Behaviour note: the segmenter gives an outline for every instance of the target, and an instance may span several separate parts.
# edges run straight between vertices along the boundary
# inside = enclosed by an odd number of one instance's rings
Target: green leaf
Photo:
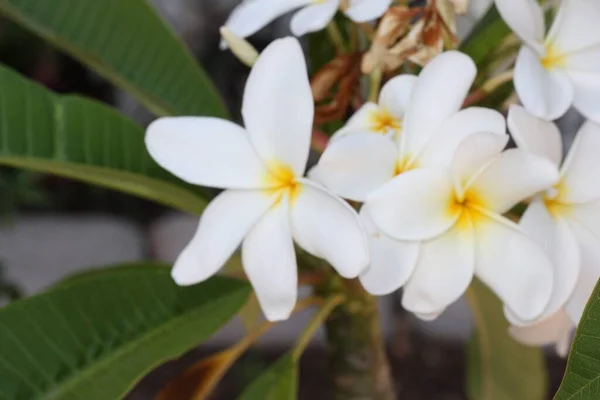
[[[243,304],[249,292],[249,286],[243,282],[221,277],[215,277],[201,284],[184,288],[175,285],[166,266],[155,264],[136,264],[78,277],[43,294],[12,303],[0,310],[0,398],[10,400],[27,399],[78,400],[108,400],[122,398],[141,377],[160,364],[180,356],[209,337],[232,317]]]
[[[58,96],[0,65],[0,164],[55,174],[114,189],[142,197],[189,212],[200,213],[207,203],[197,194],[199,189],[185,183],[169,174],[157,165],[148,154],[145,147],[143,129],[108,106],[76,96]]]
[[[208,115],[225,117],[227,113],[220,97],[209,79],[188,51],[155,12],[146,0],[0,0],[0,12],[10,19],[25,27],[80,61],[86,64],[108,80],[131,94],[157,115]]]
[[[479,21],[465,40],[461,44],[459,49],[468,55],[473,59],[477,66],[481,65],[491,53],[495,51],[498,47],[511,32],[510,28],[506,24],[500,16],[495,6],[493,4]]]
[[[291,353],[289,353],[283,356],[262,374],[247,388],[244,391],[238,400],[282,400],[280,399],[292,400],[297,398],[298,384],[298,368],[297,363]]]
[[[547,398],[547,384],[548,380],[543,352],[540,348],[526,347],[513,340],[508,333],[508,323],[504,317],[502,304],[494,294],[480,282],[475,279],[467,292],[475,320],[476,326],[476,334],[469,344],[468,349],[468,358],[467,385],[469,400],[542,400]]]
[[[558,400],[596,400],[600,398],[600,280],[587,303],[575,335],[570,352],[564,377],[557,393],[553,399]]]

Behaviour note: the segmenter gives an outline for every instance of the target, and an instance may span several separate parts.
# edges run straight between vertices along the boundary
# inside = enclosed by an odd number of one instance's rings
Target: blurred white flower
[[[541,120],[532,116],[519,106],[514,106],[510,109],[508,121],[511,133],[519,147],[550,160],[558,171],[560,167],[560,181],[552,188],[536,196],[521,219],[521,228],[549,254],[553,262],[555,279],[551,300],[536,325],[525,327],[513,327],[511,331],[514,337],[527,344],[536,345],[556,343],[559,352],[566,354],[572,328],[578,324],[587,301],[600,277],[600,157],[596,154],[600,146],[600,125],[590,121],[583,125],[562,165],[562,142],[558,128],[552,123]]]
[[[524,106],[534,115],[549,120],[558,119],[572,105],[588,118],[600,122],[600,23],[600,2],[596,0],[563,0],[552,26],[545,38],[545,24],[543,12],[536,0],[494,0],[502,17],[525,44],[520,51],[515,65],[514,82],[516,90]]]
[[[318,184],[302,178],[307,162],[311,137],[314,107],[303,54],[297,39],[288,38],[275,41],[260,55],[247,81],[242,107],[245,129],[229,121],[206,117],[160,118],[149,126],[146,135],[146,143],[149,153],[163,167],[185,181],[194,184],[226,189],[211,202],[204,212],[194,237],[177,259],[172,274],[178,285],[190,285],[205,280],[217,272],[242,242],[242,260],[245,271],[256,292],[264,313],[269,320],[287,319],[294,307],[297,295],[297,265],[292,238],[309,253],[327,260],[343,277],[356,277],[369,263],[368,245],[357,214],[348,204]]]
[[[247,37],[255,33],[277,18],[293,10],[299,9],[292,18],[290,29],[295,36],[300,36],[323,29],[331,21],[338,9],[342,9],[349,18],[356,22],[365,22],[377,19],[390,7],[392,0],[244,0],[232,13],[225,24],[236,36]],[[227,46],[222,41],[222,47]]]
[[[521,200],[554,183],[559,176],[549,162],[521,151],[510,151],[500,154],[508,139],[504,118],[496,111],[480,108],[471,108],[459,111],[476,74],[475,66],[467,56],[457,52],[445,52],[425,67],[418,78],[403,76],[393,79],[384,89],[378,105],[366,105],[331,142],[310,175],[343,197],[365,202],[361,213],[371,245],[371,265],[359,278],[366,289],[373,294],[387,294],[405,285],[403,306],[425,320],[434,318],[465,291],[475,273],[498,293],[508,307],[525,320],[531,320],[541,313],[549,298],[552,281],[551,266],[540,248],[521,233],[517,226],[500,215]],[[373,116],[379,115],[383,106],[402,129],[372,130]],[[449,174],[450,168],[459,179],[453,183]]]

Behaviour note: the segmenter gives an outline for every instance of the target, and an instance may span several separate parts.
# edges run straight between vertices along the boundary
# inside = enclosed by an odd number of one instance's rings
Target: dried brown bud
[[[365,55],[362,62],[362,73],[369,74],[377,68],[389,69],[388,64],[394,61],[388,59],[390,48],[397,43],[400,38],[407,34],[410,28],[412,19],[418,14],[418,10],[411,10],[405,6],[397,6],[389,9],[382,18],[377,29],[371,48]]]
[[[454,11],[458,14],[465,14],[467,11],[469,3],[469,0],[448,0],[452,5],[454,9]]]
[[[360,74],[359,66],[360,54],[343,54],[335,58],[318,71],[311,80],[311,86],[315,103],[324,103],[316,106],[315,120],[315,124],[319,124],[343,118],[355,92],[359,82]]]
[[[363,59],[362,68],[363,73],[369,73],[378,68],[382,68],[387,72],[395,70],[408,60],[422,66],[426,65],[429,61],[443,51],[445,43],[456,43],[456,15],[455,4],[449,0],[428,0],[426,7],[409,9],[402,7],[397,7],[395,12],[386,14],[382,20],[372,47]],[[467,0],[457,0],[457,5],[462,6]],[[414,21],[415,15],[419,18]]]

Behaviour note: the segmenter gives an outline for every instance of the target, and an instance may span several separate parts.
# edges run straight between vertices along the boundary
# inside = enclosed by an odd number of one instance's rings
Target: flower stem
[[[378,100],[382,79],[382,72],[381,68],[375,68],[375,70],[371,73],[370,78],[370,84],[368,100],[376,103]]]
[[[327,337],[330,353],[330,370],[333,376],[334,394],[334,399],[355,400],[362,399],[385,400],[395,400],[395,389],[391,378],[390,369],[385,350],[385,346],[380,324],[378,309],[376,299],[365,291],[357,280],[350,280],[332,279],[329,283],[317,288],[323,296],[338,292],[343,294],[345,300],[333,310],[326,322]]]
[[[338,52],[343,53],[346,49],[344,39],[338,26],[333,19],[327,26],[327,31],[332,42],[338,51]]]
[[[337,305],[343,302],[344,299],[342,295],[335,295],[325,301],[321,308],[306,327],[297,342],[293,350],[293,359],[298,360],[310,342],[314,334],[318,328]]]
[[[491,78],[484,82],[482,86],[471,93],[465,100],[462,107],[467,107],[479,102],[499,88],[499,87],[512,80],[514,72],[513,70],[509,70],[499,74]]]

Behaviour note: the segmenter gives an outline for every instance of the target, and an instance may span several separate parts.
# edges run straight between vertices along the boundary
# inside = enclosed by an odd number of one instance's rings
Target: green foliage
[[[336,51],[334,47],[330,42],[328,34],[326,30],[322,30],[308,35],[308,52],[310,64],[311,76],[312,76],[336,56]]]
[[[476,333],[468,346],[468,362],[467,385],[469,400],[543,400],[547,398],[547,384],[548,380],[543,352],[540,348],[526,347],[513,340],[508,333],[508,323],[504,317],[502,304],[492,292],[479,281],[474,281],[468,291],[468,297],[476,323]]]
[[[242,394],[238,400],[282,400],[280,399],[292,400],[297,398],[298,376],[298,369],[297,362],[294,358],[291,353],[283,356],[255,380]]]
[[[570,353],[564,377],[560,387],[554,398],[556,400],[596,400],[600,398],[600,283],[597,284],[587,304],[576,332]]]
[[[195,191],[199,190],[182,182],[165,171],[154,162],[146,151],[144,143],[144,130],[106,105],[76,96],[57,96],[40,86],[29,81],[7,68],[0,67],[0,164],[60,175],[132,194],[162,203],[188,212],[199,213],[205,206],[205,202]]]
[[[38,0],[0,0],[0,13],[37,34],[57,47],[90,67],[107,79],[136,97],[140,102],[157,115],[208,115],[224,117],[227,113],[219,96],[209,79],[190,54],[145,0],[62,0],[58,1]]]
[[[483,62],[485,62],[487,57],[496,50],[498,47],[511,32],[510,28],[506,24],[500,16],[495,6],[492,5],[484,16],[477,24],[466,39],[461,43],[460,50],[470,56],[479,68]]]
[[[106,400],[122,398],[142,376],[161,363],[180,356],[206,339],[231,318],[244,303],[249,293],[249,286],[243,282],[221,277],[215,277],[199,285],[183,288],[176,286],[171,279],[169,268],[156,264],[135,264],[105,270],[79,277],[56,287],[46,293],[13,303],[0,310],[0,398],[9,400],[41,398],[59,400]]]

